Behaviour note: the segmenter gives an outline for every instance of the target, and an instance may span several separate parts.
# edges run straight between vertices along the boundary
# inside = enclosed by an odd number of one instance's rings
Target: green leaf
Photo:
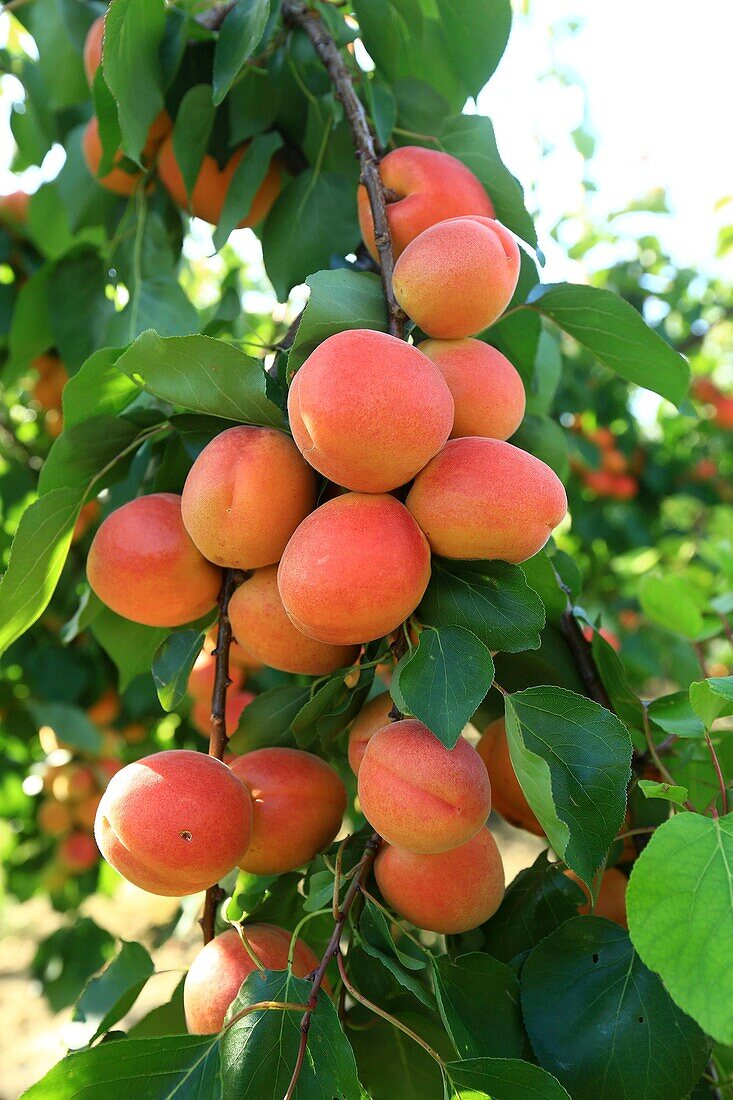
[[[90,625],[91,632],[118,668],[120,690],[124,691],[135,677],[149,672],[155,653],[169,632],[166,628],[150,627],[135,623],[122,617],[105,607],[94,619]]]
[[[45,494],[67,487],[86,494],[92,486],[100,480],[102,474],[108,467],[112,468],[123,456],[131,453],[149,434],[147,430],[141,433],[140,428],[131,422],[120,417],[98,416],[78,424],[66,431],[54,442],[39,479],[39,493]],[[104,488],[105,484],[99,484],[98,489]]]
[[[413,715],[425,724],[449,750],[455,745],[463,729],[491,687],[494,675],[493,659],[485,644],[469,631],[460,627],[449,626],[439,629],[428,627],[421,632],[417,646],[400,660],[394,671],[391,684],[392,697],[400,710]]]
[[[214,231],[213,240],[215,248],[221,249],[226,242],[230,234],[249,211],[256,195],[267,174],[273,155],[282,147],[283,141],[281,135],[273,130],[256,136],[248,145],[246,150],[235,170],[228,189],[219,223]]]
[[[458,1056],[463,1059],[485,1057],[521,1057],[524,1043],[524,1033],[520,1009],[520,990],[519,979],[510,967],[486,954],[477,952],[461,955],[452,962],[445,957],[432,960],[439,1011]]]
[[[198,313],[177,280],[171,275],[162,273],[151,277],[144,277],[133,285],[131,298],[124,310],[114,314],[105,333],[105,341],[114,344],[129,343],[154,325],[159,336],[166,337],[184,336],[197,332],[200,326]]]
[[[207,84],[198,84],[188,89],[179,106],[173,131],[173,149],[176,161],[180,169],[187,195],[190,197],[198,177],[214,123],[215,114],[211,86]]]
[[[138,386],[117,369],[116,363],[124,348],[103,348],[90,356],[75,375],[66,383],[63,393],[63,406],[64,426],[67,431],[76,425],[93,417],[116,417],[127,407],[139,392]]]
[[[185,978],[182,978],[172,994],[170,1001],[151,1010],[128,1030],[128,1038],[137,1038],[165,1036],[185,1033],[185,1019],[183,997]]]
[[[261,692],[242,712],[239,725],[229,741],[229,749],[238,754],[254,750],[258,748],[282,745],[295,748],[295,740],[290,731],[291,723],[310,697],[310,688],[293,685],[288,685]]]
[[[711,726],[716,719],[733,715],[733,676],[715,677],[690,684],[689,693],[690,702],[696,713],[707,727]]]
[[[29,506],[22,516],[13,541],[9,563],[0,585],[0,655],[35,622],[47,606],[55,589],[68,553],[75,523],[83,501],[83,490],[61,488],[47,494]]]
[[[649,716],[653,723],[667,734],[683,738],[703,738],[705,729],[704,723],[698,718],[693,709],[690,700],[690,692],[680,691],[655,699],[649,704],[648,711]]]
[[[535,687],[506,697],[506,726],[511,759],[522,789],[555,851],[589,885],[623,821],[626,805],[626,790],[630,778],[631,742],[627,730],[617,717],[593,701],[558,687]]]
[[[164,710],[169,712],[175,709],[185,696],[190,673],[204,643],[205,633],[194,629],[174,631],[165,639],[156,651],[152,665],[152,673],[159,701]]]
[[[81,708],[70,703],[55,700],[47,702],[29,702],[28,708],[38,728],[45,726],[52,728],[60,742],[83,753],[99,754],[103,747],[103,740],[98,728]]]
[[[114,304],[105,292],[108,280],[107,265],[96,252],[86,251],[58,260],[48,278],[48,311],[56,347],[69,372],[74,373],[92,353],[106,342],[104,338],[110,320],[114,315]],[[83,324],[78,323],[81,316],[84,320]]]
[[[420,954],[417,947],[414,954],[409,954],[399,948],[395,942],[383,913],[367,900],[359,922],[359,927],[362,938],[361,946],[364,952],[384,966],[400,985],[411,993],[428,1008],[434,1007],[433,998],[428,988],[413,975],[415,971],[424,970],[427,960],[426,956]]]
[[[310,294],[288,358],[288,377],[292,377],[309,355],[327,338],[346,329],[370,329],[387,332],[387,320],[385,303],[379,276],[373,273],[357,272],[342,268],[334,271],[319,271],[306,279]]]
[[[107,1031],[129,1011],[155,968],[150,955],[140,943],[122,941],[119,951],[100,974],[90,979],[76,1003],[73,1016],[74,1023],[88,1025],[83,1029],[79,1027],[74,1029],[75,1046],[88,1045]]]
[[[51,327],[48,302],[48,280],[51,269],[50,265],[42,267],[29,278],[18,291],[12,317],[9,338],[10,362],[4,369],[4,380],[7,384],[22,374],[32,359],[46,351],[53,345],[54,337]]]
[[[106,13],[103,65],[105,79],[117,102],[119,119],[123,138],[123,148],[127,156],[138,162],[151,125],[164,105],[161,89],[159,50],[165,34],[166,14],[164,0],[114,0]]]
[[[685,787],[668,783],[642,779],[638,781],[638,785],[646,798],[654,798],[665,799],[680,804],[684,804],[688,796],[688,792]]]
[[[347,1035],[356,1055],[360,1078],[371,1100],[436,1100],[445,1100],[440,1070],[434,1059],[402,1031],[377,1016],[370,1015],[368,1027],[358,1026],[350,1027],[347,1017]],[[450,1057],[452,1053],[444,1030],[436,1014],[430,1014],[416,1006],[408,1008],[390,1001],[390,1012],[441,1054],[445,1053]]]
[[[513,652],[540,648],[540,631],[546,625],[542,600],[527,584],[524,573],[519,566],[501,562],[457,561],[433,557],[430,583],[417,612],[420,621],[435,627],[461,627],[472,632],[491,650]]]
[[[224,1034],[221,1044],[221,1059],[224,1100],[239,1100],[243,1097],[282,1096],[287,1089],[297,1056],[300,1039],[301,1010],[284,1011],[258,1010],[245,1016]],[[353,1052],[341,1028],[335,1008],[329,997],[321,990],[316,1009],[312,1012],[307,1054],[299,1080],[298,1091],[314,1100],[362,1100],[362,1091],[358,1081]],[[247,977],[229,1011],[228,1018],[233,1019],[238,1012],[264,1000],[304,1005],[310,997],[311,982],[293,977],[288,971],[264,972],[255,971]]]
[[[641,579],[638,588],[638,594],[643,611],[650,619],[669,630],[693,640],[703,634],[705,624],[700,600],[695,598],[694,592],[688,580],[680,576],[648,574]]]
[[[444,37],[450,57],[456,70],[460,73],[469,94],[475,98],[488,81],[498,65],[508,41],[512,18],[510,0],[479,0],[473,3],[467,3],[463,0],[436,0],[445,33]]]
[[[539,595],[544,605],[548,621],[558,621],[566,609],[568,600],[566,594],[560,587],[557,573],[547,552],[543,550],[526,561],[522,563],[521,568],[529,586],[533,590]]]
[[[591,642],[592,656],[597,668],[614,710],[629,730],[641,731],[643,727],[643,706],[636,691],[629,682],[626,667],[614,649],[598,630],[594,629]]]
[[[527,305],[544,315],[581,344],[598,360],[627,380],[657,393],[678,406],[685,397],[689,382],[689,369],[685,360],[650,328],[631,305],[610,291],[592,286],[560,283],[539,286],[529,294]]]
[[[733,814],[717,819],[691,813],[679,813],[659,827],[635,863],[627,891],[627,908],[631,940],[645,964],[658,973],[675,1002],[718,1042],[733,1044],[733,970],[729,964],[733,953]]]
[[[87,980],[114,954],[115,944],[111,935],[88,917],[77,917],[72,923],[64,925],[40,942],[30,967],[33,978],[40,982],[45,996],[53,1012],[58,1012],[74,1003]]]
[[[543,1100],[570,1100],[568,1093],[550,1073],[528,1062],[507,1058],[476,1058],[447,1064],[446,1071],[455,1089],[450,1100],[527,1100],[530,1096]]]
[[[638,1096],[641,1081],[645,1100],[680,1100],[688,1095],[706,1066],[711,1044],[699,1028],[674,1005],[658,977],[642,965],[625,931],[611,922],[590,916],[572,918],[533,949],[522,970],[522,1010],[532,1046],[540,1064],[556,1075],[575,1100],[615,1100],[623,1096]]]
[[[240,422],[280,428],[284,427],[283,413],[266,396],[265,378],[261,364],[229,344],[202,335],[162,338],[151,330],[142,334],[117,362],[118,368],[150,392],[165,400],[190,410]]]
[[[280,104],[280,87],[262,67],[245,71],[232,88],[227,98],[229,121],[230,144],[235,146],[270,127],[277,116]]]
[[[317,173],[310,168],[301,173],[286,186],[266,219],[262,233],[262,239],[265,267],[279,301],[285,301],[291,289],[316,271],[331,266],[332,259],[341,258],[356,248],[360,238],[353,190],[347,178],[331,172]]]
[[[23,1094],[23,1100],[107,1100],[112,1096],[124,1096],[126,1100],[192,1100],[196,1097],[218,1100],[222,1097],[219,1064],[219,1036],[176,1035],[158,1038],[128,1039],[102,1044],[87,1050],[70,1054],[50,1070],[42,1079]]]
[[[226,16],[221,26],[214,56],[213,100],[215,105],[222,103],[233,82],[262,37],[270,12],[270,0],[236,0],[231,10]]]

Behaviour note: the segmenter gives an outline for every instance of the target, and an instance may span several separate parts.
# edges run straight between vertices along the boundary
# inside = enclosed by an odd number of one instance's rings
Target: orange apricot
[[[248,789],[252,800],[252,827],[248,849],[238,864],[243,870],[260,875],[280,874],[298,869],[328,847],[340,829],[347,800],[344,784],[336,771],[316,755],[282,746],[255,750],[237,758],[231,764],[232,771]]]
[[[348,743],[348,760],[353,773],[357,776],[368,743],[377,731],[390,723],[389,715],[394,705],[391,695],[387,692],[378,695],[365,704],[351,726]]]
[[[113,168],[101,178],[98,174],[102,156],[102,147],[97,116],[92,116],[85,129],[82,140],[82,150],[87,167],[90,173],[103,188],[123,196],[130,196],[135,192],[143,177],[144,172],[128,161],[131,166],[129,172],[126,164],[121,164],[125,157],[121,148],[115,155]],[[142,162],[147,167],[152,163],[163,139],[170,130],[171,122],[167,112],[162,110],[151,125],[146,144],[141,155]]]
[[[188,750],[167,750],[144,758],[125,767],[112,778],[100,802],[95,823],[95,838],[105,859],[130,882],[152,893],[167,896],[184,896],[206,889],[234,868],[245,852],[249,840],[252,809],[248,791],[226,765],[208,755]]]
[[[187,688],[188,693],[197,701],[202,700],[206,703],[210,703],[214,687],[216,667],[216,659],[212,652],[203,647],[196,659],[188,679]],[[230,686],[230,691],[235,692],[244,686],[245,674],[241,668],[230,662],[229,674]]]
[[[455,559],[498,559],[518,564],[540,551],[566,514],[567,500],[563,485],[553,470],[536,457],[504,441],[475,437],[452,439],[417,477],[407,498],[406,505],[425,534],[434,553]]]
[[[483,341],[468,338],[459,340],[427,340],[418,345],[419,349],[435,363],[444,376],[453,396],[455,412],[451,437],[478,436],[505,440],[517,430],[524,416],[526,400],[522,379],[514,366],[500,351]]]
[[[277,565],[253,571],[251,576],[236,589],[229,603],[229,615],[234,635],[244,643],[248,651],[266,665],[281,671],[311,675],[325,675],[353,664],[359,653],[358,645],[333,645],[306,636],[293,624],[284,609],[277,582]]]
[[[495,840],[488,828],[483,827],[471,839],[448,851],[431,854],[420,854],[392,846],[384,846],[375,860],[375,878],[386,903],[401,916],[419,928],[443,934],[457,934],[474,928],[490,918],[498,909],[503,899],[505,882],[503,862]]]
[[[94,536],[87,560],[87,578],[98,598],[119,615],[145,625],[174,627],[195,620],[211,610],[216,604],[221,578],[220,571],[200,554],[184,527],[181,515],[181,498],[175,494],[160,493],[140,497],[124,505],[105,518]]]
[[[309,463],[333,482],[355,491],[377,493],[391,490],[409,481],[445,444],[453,423],[453,397],[439,369],[418,349],[390,335],[367,329],[342,331],[324,340],[304,362],[292,381],[288,397],[288,413],[295,443]]]
[[[227,693],[225,711],[225,724],[227,737],[230,737],[236,730],[244,710],[255,698],[253,692],[230,689]],[[191,713],[191,719],[193,723],[204,736],[209,738],[211,730],[211,701],[201,698],[196,701]]]
[[[481,759],[467,740],[460,738],[453,749],[447,749],[424,724],[415,719],[405,719],[383,727],[372,736],[366,747],[358,773],[358,791],[362,812],[376,831],[390,843],[413,852],[432,853],[446,851],[468,841],[484,825],[491,809],[491,790],[488,775]]]
[[[614,867],[605,870],[602,877],[597,903],[592,911],[595,916],[606,918],[626,928],[627,924],[626,905],[626,892],[628,884],[628,879],[621,871]],[[591,911],[590,895],[587,887],[572,870],[568,869],[564,873],[581,887],[588,900],[578,908],[578,914],[587,916]]]
[[[447,153],[415,146],[402,146],[390,152],[380,160],[379,173],[387,193],[387,217],[395,260],[413,239],[432,225],[450,218],[472,215],[494,218],[494,207],[482,183],[461,161]],[[375,261],[379,263],[379,254],[375,242],[373,218],[366,188],[360,184],[357,193],[358,218],[364,243]]]
[[[104,16],[98,16],[90,26],[86,36],[83,51],[83,62],[88,84],[92,86],[96,72],[101,63],[102,56],[104,29]]]
[[[42,802],[38,809],[37,816],[38,828],[43,832],[53,837],[58,837],[71,830],[73,819],[70,807],[53,799]]]
[[[477,745],[477,750],[484,762],[490,779],[492,796],[492,807],[508,822],[515,827],[524,829],[538,836],[544,836],[544,830],[529,805],[517,778],[510,756],[504,719],[499,718],[487,726]]]
[[[406,508],[392,496],[349,493],[322,504],[302,522],[287,545],[278,569],[278,585],[283,605],[294,626],[310,637],[339,646],[362,643],[390,633],[413,612],[425,592],[430,576],[430,555],[427,541]]]
[[[458,339],[476,335],[497,320],[509,303],[516,287],[520,269],[520,252],[514,237],[500,222],[484,217],[461,217],[441,222],[424,231],[409,244],[396,263],[393,276],[393,289],[398,302],[411,319],[429,336],[441,339]]]

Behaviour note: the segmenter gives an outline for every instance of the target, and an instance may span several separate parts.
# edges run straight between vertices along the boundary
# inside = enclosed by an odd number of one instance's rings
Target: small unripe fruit
[[[394,706],[393,701],[389,693],[382,693],[367,702],[354,721],[350,731],[348,745],[348,761],[353,772],[357,776],[368,743],[377,731],[390,723],[389,715]]]
[[[506,441],[519,428],[525,412],[525,392],[521,377],[509,360],[494,347],[476,339],[458,340],[429,340],[421,343],[418,348],[435,363],[444,376],[453,396],[455,411],[451,437],[478,436]]]
[[[468,841],[485,823],[491,808],[491,791],[487,772],[475,749],[461,737],[453,749],[447,749],[424,724],[415,719],[405,719],[383,727],[369,740],[359,769],[358,790],[362,811],[375,830],[389,843],[413,852],[432,853],[446,851]]]

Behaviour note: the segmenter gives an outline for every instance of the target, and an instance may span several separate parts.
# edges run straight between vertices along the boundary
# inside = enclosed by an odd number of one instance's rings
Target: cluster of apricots
[[[714,411],[712,419],[716,425],[725,430],[733,430],[733,396],[726,396],[709,377],[699,377],[693,381],[692,391],[697,400],[712,407]]]
[[[220,165],[215,157],[208,153],[204,155],[197,178],[189,196],[175,153],[173,139],[173,123],[167,111],[163,109],[152,123],[140,159],[143,168],[126,158],[121,149],[114,155],[112,169],[100,177],[99,172],[103,151],[97,116],[93,116],[87,124],[82,141],[83,154],[90,173],[105,189],[124,196],[131,196],[143,182],[153,168],[175,204],[185,211],[210,223],[219,224],[228,192],[240,162],[246,153],[248,143],[241,144],[232,151],[226,163]],[[279,194],[282,184],[282,174],[279,159],[275,157],[253,199],[250,208],[238,224],[238,228],[256,225],[266,216]],[[104,16],[99,16],[90,27],[84,47],[84,65],[90,88],[102,62],[105,23]]]
[[[631,462],[617,445],[616,436],[610,428],[602,427],[586,432],[578,420],[574,428],[598,449],[600,460],[600,468],[589,468],[580,458],[574,458],[571,464],[585,485],[598,496],[621,501],[629,501],[635,499],[639,491],[639,484],[637,478],[640,454]]]
[[[47,353],[37,357],[30,365],[38,376],[31,389],[32,396],[44,412],[44,422],[47,432],[55,439],[63,429],[62,406],[62,396],[64,387],[68,379],[68,373],[62,361],[54,353]]]

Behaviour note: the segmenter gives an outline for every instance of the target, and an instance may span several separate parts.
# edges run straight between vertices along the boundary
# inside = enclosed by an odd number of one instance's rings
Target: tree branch
[[[365,110],[355,91],[352,79],[339,49],[319,14],[311,9],[301,0],[283,0],[282,11],[285,23],[302,30],[308,37],[328,73],[337,95],[343,106],[351,131],[361,170],[361,179],[367,191],[374,222],[375,240],[380,259],[382,285],[388,312],[389,333],[399,338],[403,337],[405,317],[394,296],[392,285],[394,258],[387,216],[387,205],[385,192],[379,172],[379,157]]]

